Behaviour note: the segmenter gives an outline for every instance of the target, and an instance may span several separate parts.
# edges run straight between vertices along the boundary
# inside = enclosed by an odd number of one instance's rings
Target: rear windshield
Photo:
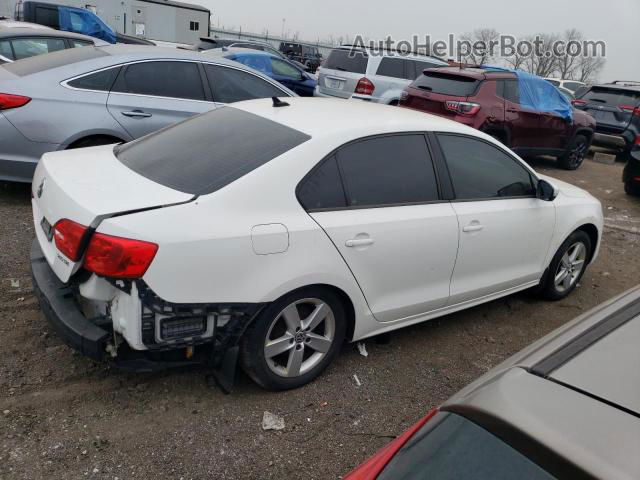
[[[293,148],[308,140],[309,136],[299,131],[256,115],[231,107],[222,107],[210,112],[197,116],[131,142],[115,148],[116,157],[125,165],[137,173],[155,182],[176,190],[195,195],[205,195],[216,191]]]
[[[627,90],[604,88],[600,87],[594,87],[582,97],[582,99],[591,103],[600,103],[612,106],[635,106],[640,100],[640,92],[636,92]]]
[[[456,96],[468,96],[474,93],[479,83],[479,80],[463,76],[459,76],[437,72],[427,72],[416,79],[412,86],[441,94]]]
[[[409,440],[392,459],[377,479],[382,480],[464,479],[483,480],[507,480],[516,479],[539,480],[552,480],[554,477],[520,453],[489,432],[460,416],[453,414],[439,413]]]
[[[3,66],[6,70],[18,76],[25,76],[38,73],[67,65],[97,58],[110,55],[99,48],[88,46],[81,48],[73,48],[59,51],[43,55],[39,55],[23,59],[19,61],[9,64]]]
[[[368,56],[365,52],[348,50],[346,49],[336,49],[330,53],[325,63],[324,68],[361,74],[365,74],[368,61]]]

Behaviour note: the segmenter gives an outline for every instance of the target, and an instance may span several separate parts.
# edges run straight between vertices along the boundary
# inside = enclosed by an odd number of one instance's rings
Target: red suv
[[[520,84],[516,74],[508,71],[489,71],[477,68],[442,67],[425,70],[403,93],[400,102],[401,106],[442,116],[478,129],[494,137],[522,156],[552,155],[556,157],[563,168],[573,171],[581,165],[590,147],[595,127],[595,120],[587,113],[574,109],[572,121],[556,114],[536,111],[520,104]]]

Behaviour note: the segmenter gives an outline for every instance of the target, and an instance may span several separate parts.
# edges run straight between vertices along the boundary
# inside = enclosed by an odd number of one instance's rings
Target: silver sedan
[[[130,141],[197,114],[214,109],[219,105],[242,100],[279,96],[295,96],[292,92],[266,76],[235,62],[221,58],[207,59],[198,52],[145,46],[115,45],[103,47],[87,47],[61,51],[22,60],[0,67],[0,180],[30,182],[38,160],[45,152]]]

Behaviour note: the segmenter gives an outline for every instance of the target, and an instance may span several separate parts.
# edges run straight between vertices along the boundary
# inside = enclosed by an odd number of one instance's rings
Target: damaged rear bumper
[[[51,269],[36,239],[32,242],[31,253],[31,268],[34,291],[46,318],[66,344],[87,356],[98,361],[106,358],[106,347],[111,333],[90,321],[84,316],[75,302],[72,287],[61,282]]]
[[[145,344],[146,350],[134,350],[114,330],[111,318],[101,317],[92,320],[86,317],[77,301],[78,286],[61,282],[50,267],[36,238],[31,246],[31,267],[34,291],[46,318],[66,344],[85,355],[97,361],[110,360],[116,367],[131,371],[149,371],[196,364],[205,365],[217,370],[225,370],[227,377],[231,376],[235,366],[239,342],[246,329],[263,308],[264,304],[172,304],[159,299],[141,280],[133,290],[140,299],[144,314],[141,333],[147,340]],[[146,336],[144,332],[155,331],[157,321],[161,326],[168,314],[176,320],[196,313],[214,316],[213,334],[209,338],[193,337],[158,343],[151,336]]]

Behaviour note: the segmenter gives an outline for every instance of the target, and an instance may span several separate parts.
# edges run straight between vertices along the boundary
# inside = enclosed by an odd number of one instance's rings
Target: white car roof
[[[233,103],[233,107],[261,116],[282,124],[316,138],[332,136],[346,132],[354,132],[354,138],[369,135],[407,131],[434,131],[466,134],[491,139],[488,136],[468,126],[437,116],[401,107],[351,100],[320,98],[283,98],[290,106],[274,108],[271,98]]]
[[[6,20],[2,20],[4,21],[0,21],[0,29],[11,28],[30,28],[46,30],[55,30],[47,26],[42,25],[33,23],[16,21]]]

